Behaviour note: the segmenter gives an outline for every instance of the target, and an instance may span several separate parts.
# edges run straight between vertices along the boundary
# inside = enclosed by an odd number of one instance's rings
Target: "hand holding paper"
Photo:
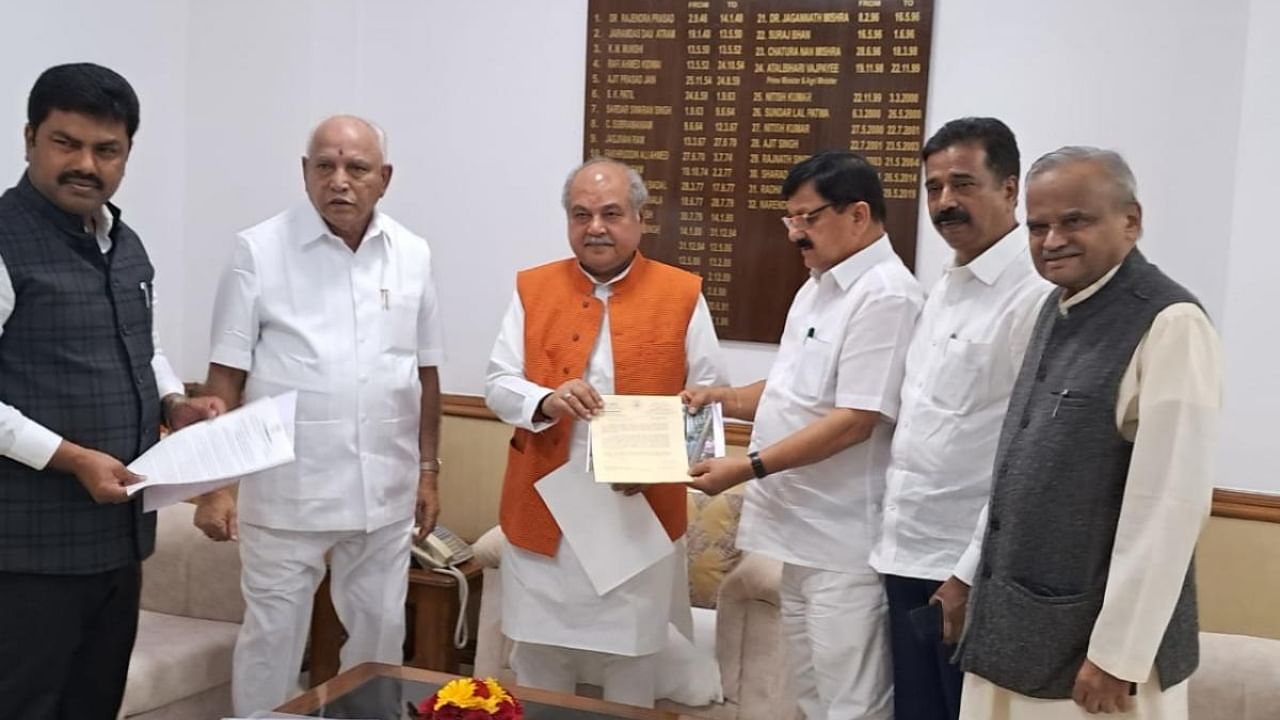
[[[244,475],[291,462],[294,458],[292,435],[296,394],[291,392],[274,398],[263,398],[208,421],[192,425],[163,439],[128,466],[129,470],[146,478],[143,482],[128,486],[127,491],[131,496],[144,488],[151,488],[144,496],[144,510],[149,512],[214,490]]]
[[[590,423],[589,462],[597,482],[618,485],[639,485],[688,482],[687,471],[692,460],[724,455],[724,436],[723,421],[719,404],[712,405],[693,415],[687,413],[679,396],[604,395],[604,408]]]

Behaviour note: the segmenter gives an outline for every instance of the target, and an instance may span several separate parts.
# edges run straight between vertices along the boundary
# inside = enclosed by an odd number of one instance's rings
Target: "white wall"
[[[340,111],[367,115],[387,128],[396,174],[383,208],[432,241],[449,349],[443,384],[449,392],[478,393],[497,321],[510,297],[515,269],[567,254],[559,194],[565,172],[580,159],[587,0],[312,1],[115,2],[107,12],[100,3],[78,0],[59,8],[36,6],[1,11],[5,27],[70,28],[71,43],[35,32],[13,35],[1,51],[0,108],[11,107],[13,143],[0,149],[0,166],[21,167],[21,104],[37,71],[76,52],[117,68],[134,82],[143,98],[143,129],[120,202],[143,233],[162,274],[161,328],[181,374],[191,380],[203,377],[211,299],[235,231],[304,200],[298,159],[308,130],[320,117]],[[1134,166],[1147,215],[1143,251],[1199,295],[1223,330],[1228,357],[1228,485],[1280,490],[1280,479],[1265,478],[1261,453],[1265,415],[1279,397],[1258,345],[1277,342],[1245,324],[1267,298],[1262,272],[1277,259],[1263,212],[1276,192],[1264,169],[1277,163],[1268,132],[1275,124],[1278,53],[1265,40],[1280,30],[1276,7],[1266,0],[1168,0],[1017,2],[1006,0],[937,0],[927,130],[964,114],[1002,116],[1019,136],[1025,168],[1035,157],[1063,143],[1099,144],[1123,151]],[[739,383],[764,375],[773,353],[768,346],[726,342],[731,374]],[[922,212],[918,274],[927,282],[937,276],[947,253]],[[129,43],[95,42],[91,26],[141,40]]]
[[[1234,179],[1235,195],[1229,246],[1221,242],[1219,233],[1205,236],[1205,256],[1223,254],[1228,260],[1222,328],[1225,352],[1225,413],[1221,436],[1220,474],[1224,485],[1247,489],[1280,492],[1280,474],[1276,470],[1276,429],[1280,401],[1280,373],[1276,370],[1277,333],[1280,323],[1275,317],[1276,291],[1276,270],[1280,265],[1280,234],[1276,230],[1276,210],[1280,192],[1280,143],[1276,142],[1280,124],[1280,46],[1273,40],[1280,25],[1280,4],[1270,0],[1251,0],[1237,165]]]
[[[157,319],[162,338],[180,338],[187,301],[180,284],[172,279],[185,262],[183,235],[183,185],[185,178],[184,128],[186,117],[186,4],[155,0],[118,0],[114,2],[34,3],[6,2],[0,12],[0,25],[5,31],[0,54],[0,158],[0,187],[9,188],[25,170],[23,139],[28,94],[37,76],[49,66],[70,62],[93,61],[116,70],[129,80],[140,98],[141,120],[123,183],[113,201],[121,207],[124,220],[139,232],[157,270]],[[186,353],[180,343],[171,339],[168,350],[180,362]]]

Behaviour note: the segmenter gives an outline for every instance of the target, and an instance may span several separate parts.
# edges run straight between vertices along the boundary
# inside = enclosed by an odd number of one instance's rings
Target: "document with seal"
[[[679,396],[604,395],[602,410],[589,423],[590,462],[597,483],[629,484],[688,483],[689,456],[686,441],[686,411]]]
[[[297,392],[289,392],[276,397],[261,398],[211,420],[194,424],[167,436],[128,465],[129,470],[145,479],[126,488],[130,496],[146,488],[143,498],[144,511],[150,512],[216,489],[251,473],[294,461],[293,430]]]

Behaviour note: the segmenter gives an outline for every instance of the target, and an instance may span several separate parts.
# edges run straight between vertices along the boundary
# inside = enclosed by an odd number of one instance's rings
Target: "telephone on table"
[[[474,557],[474,553],[467,543],[443,526],[438,525],[420,542],[415,542],[411,548],[412,555],[424,569],[442,569],[459,565]]]
[[[456,580],[459,594],[459,616],[455,627],[454,646],[460,650],[467,645],[469,638],[469,630],[467,624],[467,610],[469,598],[469,585],[466,575],[457,567],[474,557],[474,552],[468,544],[449,530],[437,524],[433,530],[420,541],[415,540],[411,546],[411,555],[423,569],[428,569],[434,572],[451,576]],[[412,531],[416,539],[417,528]]]

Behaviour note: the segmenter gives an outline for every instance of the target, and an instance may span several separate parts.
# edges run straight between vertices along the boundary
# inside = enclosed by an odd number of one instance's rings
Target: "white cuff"
[[[957,562],[952,574],[958,579],[971,587],[980,561],[981,549],[980,543],[971,542]]]
[[[20,427],[7,454],[10,458],[37,470],[44,469],[62,442],[62,437],[34,421],[27,419]]]
[[[534,422],[533,419],[543,398],[553,393],[555,390],[543,388],[544,392],[533,394],[527,394],[524,403],[521,416],[529,422],[529,430],[535,433],[539,433],[556,424],[556,420],[547,420],[540,422]]]
[[[443,350],[435,349],[420,349],[417,353],[417,361],[418,367],[439,367],[443,365],[445,360],[445,355]]]
[[[210,356],[210,363],[221,365],[246,372],[252,368],[252,352],[222,345],[212,348]]]

